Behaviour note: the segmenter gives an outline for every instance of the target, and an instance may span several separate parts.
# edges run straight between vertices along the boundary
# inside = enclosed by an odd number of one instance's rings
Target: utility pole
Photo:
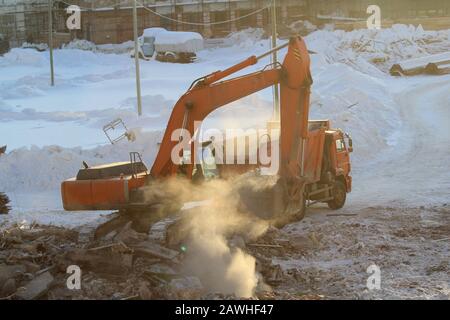
[[[136,83],[137,99],[138,115],[141,116],[142,114],[141,90],[140,83],[140,78],[139,57],[138,35],[137,24],[137,15],[136,0],[133,0],[133,18],[134,40],[134,45],[135,65]]]
[[[48,0],[48,18],[49,26],[48,24],[49,34],[49,38],[48,42],[50,57],[50,62],[51,82],[51,86],[54,86],[54,74],[53,55],[53,41],[52,18],[52,14],[53,0]]]
[[[272,0],[272,33],[272,49],[276,47],[277,45],[277,35],[276,6],[276,0]],[[279,86],[280,85],[276,84],[273,86],[274,106],[274,119],[275,121],[279,121],[279,112],[280,114],[279,105]],[[272,56],[272,63],[276,64],[278,60],[277,57],[277,52],[275,49]]]

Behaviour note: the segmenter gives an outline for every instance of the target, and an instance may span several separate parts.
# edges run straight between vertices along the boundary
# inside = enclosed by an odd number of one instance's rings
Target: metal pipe
[[[289,45],[289,41],[272,49],[264,53],[259,56],[256,57],[256,60],[259,60],[265,57],[270,55],[275,52],[280,50],[288,46]]]

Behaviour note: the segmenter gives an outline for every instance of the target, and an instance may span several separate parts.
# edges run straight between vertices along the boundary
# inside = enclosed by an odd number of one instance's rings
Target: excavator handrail
[[[189,92],[190,91],[194,88],[196,84],[202,80],[203,80],[208,76],[210,75],[205,75],[207,76],[203,76],[196,79],[192,82],[187,91]]]
[[[201,83],[202,79],[206,85],[214,84],[213,83],[239,71],[251,65],[253,65],[263,58],[267,56],[288,46],[289,42],[283,44],[273,48],[271,50],[267,51],[262,54],[258,56],[253,55],[242,61],[222,71],[223,70],[216,71],[209,74],[196,79],[192,82],[188,90],[189,91],[193,89],[197,84]],[[261,70],[264,71],[268,65],[272,64],[267,65]],[[278,63],[279,62],[275,62],[271,64]],[[211,79],[209,82],[206,80]]]

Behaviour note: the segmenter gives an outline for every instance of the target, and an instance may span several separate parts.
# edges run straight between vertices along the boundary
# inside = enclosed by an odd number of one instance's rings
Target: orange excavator
[[[139,190],[152,182],[174,176],[182,173],[191,180],[196,169],[193,159],[196,152],[192,143],[191,160],[184,164],[173,162],[171,155],[173,150],[180,141],[172,138],[172,133],[177,129],[185,129],[194,137],[194,122],[203,120],[213,111],[227,104],[279,83],[281,96],[280,104],[279,141],[270,141],[279,144],[279,167],[275,181],[269,190],[242,190],[241,199],[247,207],[254,210],[270,209],[279,213],[286,212],[302,219],[307,205],[317,202],[326,202],[331,209],[338,209],[344,205],[347,193],[351,191],[350,161],[349,154],[352,150],[352,141],[349,135],[338,129],[331,129],[329,120],[309,121],[309,102],[312,79],[310,72],[310,57],[304,41],[301,37],[291,37],[287,43],[271,50],[260,56],[253,56],[225,70],[215,72],[194,81],[188,91],[182,95],[174,107],[156,158],[150,172],[137,153],[130,153],[130,161],[91,167],[84,163],[84,168],[79,171],[76,177],[63,182],[61,188],[63,203],[65,210],[131,210],[149,205],[138,196]],[[233,78],[228,77],[247,67],[255,64],[261,59],[287,46],[287,53],[282,64],[271,64],[259,71]],[[249,165],[227,165],[221,165],[219,171],[228,172],[231,166],[241,172],[252,169]],[[267,203],[251,200],[256,197],[265,198]]]

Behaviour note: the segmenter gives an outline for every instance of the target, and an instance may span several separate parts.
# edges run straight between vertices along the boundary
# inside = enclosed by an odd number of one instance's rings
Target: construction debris
[[[16,295],[18,298],[26,300],[32,300],[36,299],[40,297],[47,292],[51,284],[53,283],[54,279],[50,272],[45,272],[32,280],[25,286],[23,290],[19,291]]]
[[[186,277],[182,278],[178,278],[173,280],[168,284],[171,289],[173,294],[172,298],[179,299],[198,299],[201,297],[205,290],[202,285],[199,279],[195,277]]]
[[[427,74],[440,75],[446,74],[450,74],[450,61],[442,61],[440,62],[430,63],[426,66],[425,71]]]
[[[417,272],[409,269],[410,263],[419,263],[426,276],[423,281],[416,277],[415,284],[406,278],[393,283],[386,281],[384,286],[414,295],[410,288],[421,287],[433,297],[449,297],[445,287],[437,287],[442,276],[448,274],[448,258],[434,253],[447,247],[448,237],[448,205],[430,208],[413,208],[394,214],[387,208],[381,214],[379,208],[370,208],[356,212],[352,211],[342,212],[350,217],[331,221],[307,218],[300,223],[292,224],[280,229],[269,227],[263,235],[246,243],[242,235],[236,234],[230,235],[228,242],[256,259],[255,271],[258,281],[253,297],[263,299],[371,298],[383,297],[383,292],[366,292],[365,285],[366,268],[374,262],[389,272],[410,272],[412,278]],[[0,237],[0,300],[11,299],[113,299],[117,300],[154,299],[237,299],[235,295],[218,293],[209,289],[201,279],[186,273],[183,263],[186,254],[166,245],[163,238],[140,241],[146,234],[135,231],[127,224],[117,230],[114,236],[82,241],[79,231],[49,226],[20,224],[2,230]],[[76,290],[67,289],[68,269],[72,264],[81,268],[81,288]],[[421,227],[415,223],[424,212],[438,222]],[[420,248],[427,248],[434,254],[424,262],[418,254]],[[171,225],[167,222],[156,227],[161,234]],[[398,264],[398,255],[392,257],[392,252],[400,253],[402,262]],[[373,236],[373,227],[381,236]],[[424,240],[414,238],[418,233]],[[379,221],[389,221],[388,225]],[[155,232],[153,227],[149,233]]]
[[[6,214],[10,211],[10,207],[8,205],[10,201],[6,194],[0,192],[0,214]]]
[[[118,118],[110,122],[103,127],[104,132],[111,144],[116,144],[120,141],[126,138],[130,141],[135,141],[136,137],[135,133],[132,131],[128,130],[128,129],[125,124],[121,118]],[[116,133],[116,131],[120,131],[124,133],[113,135],[112,137],[111,133]]]
[[[6,297],[10,296],[14,294],[16,290],[16,284],[15,279],[8,279],[0,290],[0,296],[5,297]]]
[[[145,257],[156,258],[154,257],[172,261],[177,257],[179,253],[176,251],[166,248],[163,247],[157,244],[153,243],[149,241],[145,241],[134,247],[134,251],[136,255]]]
[[[161,244],[147,240],[148,235],[134,231],[129,221],[123,227],[100,239],[94,239],[93,235],[86,237],[90,240],[82,239],[78,231],[49,226],[35,225],[27,226],[17,225],[4,229],[0,238],[0,299],[87,299],[121,299],[125,300],[136,299],[201,298],[206,292],[198,278],[183,275],[179,269],[179,252],[165,247]],[[69,290],[66,283],[69,276],[66,269],[74,264],[82,270],[81,290]],[[94,234],[96,229],[91,229]]]
[[[8,280],[20,275],[26,272],[26,268],[24,266],[18,265],[0,265],[0,288],[3,288]]]
[[[390,70],[390,74],[394,76],[400,76],[404,75],[409,76],[421,74],[425,74],[423,73],[434,75],[446,74],[450,73],[450,53],[446,52],[446,53],[431,55],[419,58],[406,60],[402,62],[393,65]]]
[[[271,265],[268,271],[266,271],[266,280],[268,284],[272,285],[276,285],[281,283],[284,279],[284,274],[280,266],[281,265]]]
[[[122,242],[126,244],[135,244],[144,241],[148,238],[148,235],[146,234],[136,232],[131,226],[133,222],[129,221],[117,234],[113,236],[113,240],[115,241]],[[114,231],[112,231],[112,235],[113,234],[117,233]]]

